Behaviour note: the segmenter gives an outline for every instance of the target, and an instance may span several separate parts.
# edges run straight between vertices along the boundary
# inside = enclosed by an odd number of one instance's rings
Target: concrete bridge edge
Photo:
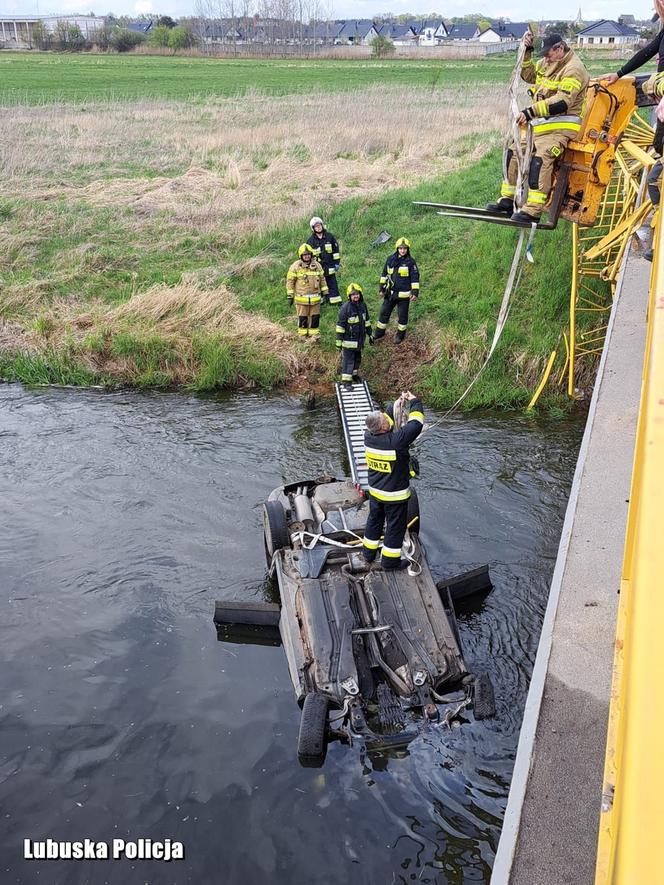
[[[609,348],[631,247],[629,244],[625,252],[607,328],[604,347],[601,356],[565,515],[549,596],[527,697],[507,804],[497,851],[494,861],[490,885],[509,885],[510,877],[515,856],[523,808],[533,755],[536,734],[553,640],[553,636],[559,599],[576,512],[581,484],[587,456]]]

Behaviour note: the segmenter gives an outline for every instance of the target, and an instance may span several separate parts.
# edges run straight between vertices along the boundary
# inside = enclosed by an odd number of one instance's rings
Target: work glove
[[[289,305],[292,306],[294,302],[294,296],[289,295],[287,298]]]
[[[340,264],[338,263],[334,265],[335,271],[335,272],[339,272],[340,268]]]
[[[341,349],[342,347],[342,341],[340,340],[336,340],[335,344],[337,348]]]
[[[368,335],[368,339],[369,343],[373,345],[374,343],[374,338],[373,334]]]
[[[655,95],[656,76],[657,75],[653,74],[643,83],[641,88],[644,94],[651,96]]]

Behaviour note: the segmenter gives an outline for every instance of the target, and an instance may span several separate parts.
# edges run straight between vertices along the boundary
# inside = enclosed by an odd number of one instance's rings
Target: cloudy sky
[[[494,18],[507,17],[516,22],[533,17],[534,4],[528,0],[444,0],[440,5],[434,0],[339,0],[328,0],[332,8],[332,18],[371,18],[377,14],[389,11],[394,13],[411,12],[417,14],[430,12],[432,8],[438,7],[444,16],[451,17],[479,11],[489,14]],[[157,12],[175,17],[195,14],[196,0],[0,0],[0,14],[25,14],[71,12],[94,12],[99,15],[112,11],[116,14],[130,15]],[[537,4],[538,17],[575,19],[580,3],[584,22],[606,18],[616,19],[621,14],[630,13],[639,18],[649,17],[654,9],[652,3],[641,0],[632,6],[624,0],[593,0],[585,4],[579,0],[564,0],[556,2]]]

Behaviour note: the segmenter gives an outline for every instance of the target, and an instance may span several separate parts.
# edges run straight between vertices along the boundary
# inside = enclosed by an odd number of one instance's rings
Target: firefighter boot
[[[498,201],[490,203],[486,205],[486,210],[491,213],[500,215],[504,215],[508,217],[512,215],[514,211],[514,203],[513,199],[505,197],[501,197]]]
[[[510,220],[523,224],[535,224],[539,222],[540,216],[531,215],[531,214],[522,209],[513,213]]]

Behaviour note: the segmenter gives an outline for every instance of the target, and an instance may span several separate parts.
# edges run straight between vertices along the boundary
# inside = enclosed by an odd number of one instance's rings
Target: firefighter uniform
[[[422,402],[418,397],[411,401],[408,420],[401,429],[395,431],[391,406],[386,414],[391,427],[387,432],[375,434],[365,430],[365,446],[368,470],[370,509],[363,541],[363,553],[366,560],[372,562],[377,555],[384,524],[385,528],[380,565],[387,569],[399,568],[401,549],[407,527],[410,471],[409,446],[421,433],[424,421]]]
[[[314,230],[307,242],[312,248],[314,256],[322,266],[329,292],[327,300],[331,304],[341,304],[342,300],[339,290],[336,276],[340,260],[340,247],[335,237],[323,227],[323,232],[320,237]]]
[[[347,288],[348,301],[340,307],[336,327],[336,346],[342,350],[341,382],[348,383],[359,379],[359,369],[362,357],[362,351],[367,339],[372,340],[372,328],[367,306],[363,299],[363,291],[360,285],[352,282]],[[352,301],[352,292],[359,292],[359,301]]]
[[[552,187],[553,174],[556,162],[562,155],[568,142],[579,133],[585,108],[589,76],[582,62],[572,50],[567,51],[561,60],[552,62],[543,59],[533,62],[531,49],[525,55],[521,70],[521,80],[534,85],[528,90],[534,103],[523,111],[533,132],[533,148],[528,177],[528,197],[522,211],[534,219],[539,219]],[[514,200],[518,170],[513,144],[507,151],[506,161],[507,177],[501,185],[501,199]]]
[[[321,296],[327,294],[328,289],[322,268],[318,262],[313,256],[313,251],[308,244],[304,244],[298,249],[299,258],[290,267],[287,273],[286,289],[289,301],[295,303],[298,320],[298,336],[309,337],[313,340],[318,340],[320,335],[319,329]],[[308,251],[312,256],[309,262],[303,261],[302,256]]]
[[[408,324],[409,307],[411,299],[419,297],[420,285],[419,271],[415,261],[410,254],[410,243],[407,239],[402,237],[396,242],[397,250],[386,260],[379,284],[384,299],[376,326],[375,339],[383,337],[393,310],[397,306],[398,320],[396,338],[397,342],[404,341]],[[400,256],[398,249],[399,245],[406,246],[407,250],[404,256]]]

